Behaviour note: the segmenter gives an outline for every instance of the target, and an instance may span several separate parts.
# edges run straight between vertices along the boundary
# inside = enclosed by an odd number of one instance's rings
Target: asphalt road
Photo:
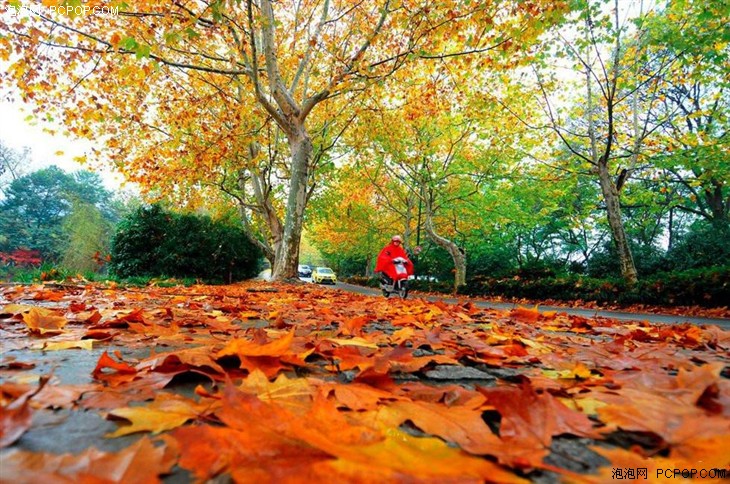
[[[677,315],[638,313],[619,311],[552,306],[545,306],[539,305],[538,310],[542,312],[553,311],[590,318],[598,317],[629,321],[647,321],[651,323],[668,324],[677,324],[688,323],[698,325],[716,325],[725,330],[730,330],[730,319],[724,318],[711,318]],[[465,298],[458,299],[445,296],[424,296],[412,294],[408,298],[423,298],[430,301],[443,301],[447,303],[453,303],[469,301],[478,307],[484,308],[509,310],[518,307],[519,304],[495,302],[483,299]],[[361,294],[383,297],[379,289],[359,286],[339,282],[334,286],[323,285],[322,287],[334,288]],[[301,279],[308,282],[312,281],[307,279]]]

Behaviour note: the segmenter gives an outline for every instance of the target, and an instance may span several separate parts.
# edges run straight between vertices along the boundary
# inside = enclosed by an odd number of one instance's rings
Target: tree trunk
[[[237,201],[238,212],[242,222],[242,227],[245,235],[249,241],[260,249],[265,257],[270,263],[273,268],[275,258],[275,254],[271,247],[260,240],[255,236],[248,216],[247,208],[241,200]]]
[[[725,200],[723,190],[724,187],[722,182],[712,179],[709,186],[704,191],[705,200],[710,209],[710,210],[712,216],[711,223],[722,222],[728,222],[730,217],[728,215],[728,209],[730,209],[730,196]]]
[[[454,263],[455,270],[454,293],[458,293],[458,288],[466,284],[466,258],[465,254],[454,242],[439,235],[435,231],[430,213],[427,212],[425,228],[427,234],[432,241],[449,252]]]
[[[276,255],[279,250],[283,236],[283,226],[271,199],[271,188],[267,183],[261,169],[254,164],[259,152],[259,146],[255,143],[251,143],[247,149],[246,158],[249,169],[240,171],[238,175],[238,186],[241,196],[237,197],[238,209],[247,238],[261,249],[264,255],[274,268]],[[261,241],[256,235],[249,219],[249,211],[254,212],[265,222],[269,234],[263,234]],[[250,191],[246,185],[250,181],[255,203],[249,204],[245,198],[245,194]]]
[[[309,135],[301,124],[296,131],[288,136],[292,159],[289,190],[282,242],[275,258],[275,264],[272,271],[272,279],[277,280],[298,278],[298,269],[299,251],[303,222],[303,218],[307,200],[307,188],[309,177],[309,162],[313,152],[313,146]]]
[[[614,244],[618,252],[621,274],[628,284],[632,285],[638,282],[638,276],[626,235],[621,214],[619,191],[620,187],[613,180],[609,172],[608,165],[613,146],[613,140],[615,135],[614,122],[615,93],[618,75],[618,69],[620,49],[620,38],[617,34],[613,60],[612,79],[606,78],[606,85],[601,89],[606,99],[606,127],[605,146],[599,155],[596,127],[593,117],[593,102],[592,81],[596,73],[591,69],[590,55],[584,63],[586,79],[587,99],[588,135],[590,140],[591,162],[597,171],[603,197],[606,204],[607,216]],[[590,18],[587,18],[586,45],[590,46],[592,41],[590,35]],[[618,184],[624,184],[622,179]],[[618,15],[617,9],[614,15]]]
[[[626,235],[622,219],[619,194],[616,186],[613,181],[605,163],[598,163],[598,172],[602,193],[606,204],[607,216],[613,239],[618,254],[622,277],[631,285],[639,281],[633,258]]]
[[[373,276],[372,257],[371,253],[366,256],[365,277],[369,277]]]

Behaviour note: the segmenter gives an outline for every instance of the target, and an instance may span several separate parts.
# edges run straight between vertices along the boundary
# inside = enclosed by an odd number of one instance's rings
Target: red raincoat
[[[391,242],[391,243],[384,247],[378,256],[376,261],[375,272],[383,272],[392,279],[400,279],[404,277],[401,274],[400,278],[396,272],[396,266],[393,262],[393,259],[400,257],[406,260],[405,267],[408,275],[412,275],[414,272],[413,264],[408,257],[406,252],[401,245],[396,245]]]

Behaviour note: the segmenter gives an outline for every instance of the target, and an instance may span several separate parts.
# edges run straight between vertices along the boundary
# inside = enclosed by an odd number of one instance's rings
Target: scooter
[[[385,298],[390,297],[390,294],[397,294],[402,299],[406,299],[408,294],[408,273],[405,264],[409,262],[405,259],[399,257],[392,260],[395,266],[395,278],[390,278],[390,282],[381,282],[380,287]]]

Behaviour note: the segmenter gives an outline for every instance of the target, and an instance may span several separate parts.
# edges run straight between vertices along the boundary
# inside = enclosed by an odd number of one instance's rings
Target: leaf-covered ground
[[[730,468],[730,333],[716,327],[662,326],[577,317],[520,308],[511,311],[483,310],[468,302],[456,305],[365,296],[305,285],[251,283],[246,285],[129,289],[88,286],[9,286],[0,293],[1,381],[0,478],[7,482],[201,482],[221,477],[240,482],[492,482],[608,482],[620,472],[653,481],[680,482],[670,469],[705,471],[716,479]]]

